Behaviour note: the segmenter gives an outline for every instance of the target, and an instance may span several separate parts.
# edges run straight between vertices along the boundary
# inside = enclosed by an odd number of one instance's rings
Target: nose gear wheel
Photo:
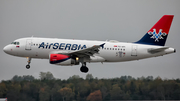
[[[28,69],[30,68],[31,58],[30,57],[26,58],[29,60],[27,61],[28,63],[26,66],[27,70]]]

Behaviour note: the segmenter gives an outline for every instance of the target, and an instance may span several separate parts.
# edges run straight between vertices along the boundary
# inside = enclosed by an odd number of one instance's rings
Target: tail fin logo
[[[162,34],[162,29],[159,29],[159,33],[157,35],[156,30],[157,29],[153,29],[153,32],[148,32],[149,35],[153,35],[149,38],[155,39],[155,42],[159,42],[159,39],[165,39],[162,37],[167,35],[164,31]]]

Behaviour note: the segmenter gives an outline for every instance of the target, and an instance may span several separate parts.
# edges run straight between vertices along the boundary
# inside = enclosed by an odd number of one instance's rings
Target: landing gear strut
[[[26,58],[29,60],[27,61],[28,63],[26,66],[27,70],[28,69],[30,68],[31,58],[30,57]]]
[[[90,70],[86,67],[86,62],[83,62],[81,67],[80,70],[81,72],[86,73]]]

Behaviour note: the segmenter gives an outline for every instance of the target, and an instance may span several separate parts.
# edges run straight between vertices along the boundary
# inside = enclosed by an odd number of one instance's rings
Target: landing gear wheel
[[[85,66],[82,66],[80,69],[81,72],[86,73],[90,70]]]
[[[26,65],[26,68],[29,69],[30,67],[30,65]]]
[[[29,57],[27,57],[28,61],[27,60],[28,64],[27,63],[26,67],[28,70],[30,68],[31,58]]]

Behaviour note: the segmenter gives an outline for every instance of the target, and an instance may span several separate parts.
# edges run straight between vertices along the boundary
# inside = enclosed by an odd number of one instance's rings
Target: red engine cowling
[[[60,54],[50,54],[50,55],[49,59],[51,64],[64,65],[77,65],[80,63],[78,62],[73,59],[69,57],[71,56]]]

